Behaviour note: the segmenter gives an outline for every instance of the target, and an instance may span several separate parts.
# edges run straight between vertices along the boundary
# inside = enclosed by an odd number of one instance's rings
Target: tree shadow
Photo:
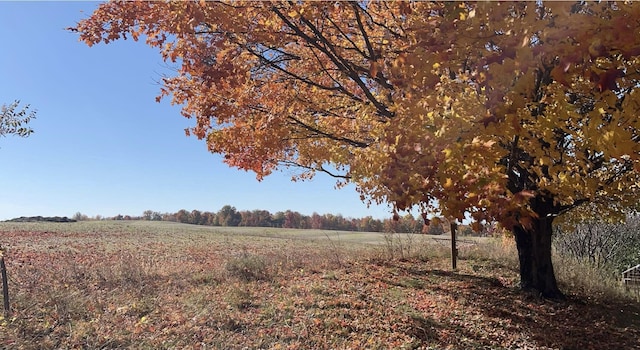
[[[483,327],[492,326],[502,330],[502,335],[496,333],[496,337],[501,339],[487,339],[487,334],[492,334],[491,330],[479,331],[472,325],[462,326],[454,319],[415,325],[420,329],[428,328],[432,330],[422,340],[428,341],[434,337],[434,328],[446,329],[455,333],[457,339],[465,339],[464,346],[483,347],[495,347],[496,341],[509,342],[509,338],[505,338],[504,334],[520,334],[527,334],[527,344],[510,344],[516,348],[533,344],[537,348],[568,349],[631,349],[640,348],[640,304],[624,300],[604,300],[582,296],[569,295],[566,301],[559,302],[547,300],[514,287],[505,286],[496,278],[435,269],[421,269],[414,266],[403,266],[405,278],[421,279],[426,282],[419,287],[451,296],[459,304],[465,305],[471,313],[478,313],[485,316],[483,321],[479,321]],[[443,278],[454,283],[439,283]],[[448,344],[452,344],[451,339],[442,339]],[[423,319],[429,320],[428,315],[422,315]]]

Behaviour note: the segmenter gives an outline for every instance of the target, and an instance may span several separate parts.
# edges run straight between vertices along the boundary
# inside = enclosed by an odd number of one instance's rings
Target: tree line
[[[272,213],[267,210],[238,210],[230,205],[225,205],[218,212],[182,209],[174,213],[163,213],[151,210],[145,210],[141,216],[123,215],[118,215],[111,217],[98,216],[93,219],[102,220],[132,220],[165,221],[209,226],[248,227],[265,227],[305,229],[340,230],[346,231],[375,232],[420,233],[440,234],[444,232],[442,225],[433,225],[427,226],[421,218],[416,218],[410,213],[396,218],[378,219],[368,216],[360,218],[345,217],[340,214],[322,214],[314,213],[309,216],[296,211],[289,210]],[[81,221],[91,219],[86,215],[78,212],[72,218]]]

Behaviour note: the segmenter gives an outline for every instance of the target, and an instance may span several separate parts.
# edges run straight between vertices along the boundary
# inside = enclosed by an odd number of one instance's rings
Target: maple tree
[[[159,49],[164,60],[177,64],[177,76],[164,78],[160,97],[171,96],[186,118],[195,118],[195,125],[186,132],[206,141],[210,151],[223,154],[228,165],[255,172],[259,180],[279,167],[297,167],[303,170],[294,179],[306,179],[321,171],[337,178],[340,184],[354,182],[364,201],[392,203],[397,211],[414,208],[452,220],[498,221],[513,232],[518,250],[522,288],[538,291],[547,297],[560,298],[551,260],[552,225],[557,217],[575,220],[588,209],[613,219],[623,217],[625,210],[635,207],[638,197],[638,109],[640,4],[629,2],[596,3],[538,2],[477,3],[428,2],[167,2],[111,2],[103,4],[89,17],[73,28],[88,45],[131,37]]]

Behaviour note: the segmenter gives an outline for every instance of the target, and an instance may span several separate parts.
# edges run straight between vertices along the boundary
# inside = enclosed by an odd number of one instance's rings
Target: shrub
[[[259,256],[249,254],[245,252],[241,256],[232,258],[233,259],[228,260],[225,266],[227,272],[232,276],[240,279],[244,281],[251,281],[268,280],[272,278],[268,269],[266,260]]]
[[[571,230],[567,230],[556,226],[554,245],[557,252],[563,256],[571,257],[600,269],[606,269],[621,272],[629,267],[640,263],[640,216],[631,214],[624,223],[608,223],[601,220],[595,220],[583,222]]]

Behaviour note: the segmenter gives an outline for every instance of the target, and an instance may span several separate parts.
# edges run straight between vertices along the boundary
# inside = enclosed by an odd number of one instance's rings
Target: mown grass
[[[17,349],[102,348],[169,349],[198,348],[240,349],[401,349],[525,349],[635,348],[640,344],[640,306],[625,295],[576,288],[563,303],[550,302],[517,291],[517,261],[510,241],[482,240],[462,244],[458,271],[451,272],[447,245],[426,236],[363,234],[254,228],[214,228],[168,223],[139,222],[86,222],[69,224],[0,223],[0,244],[8,248],[7,260],[13,315],[0,321],[0,348]]]

